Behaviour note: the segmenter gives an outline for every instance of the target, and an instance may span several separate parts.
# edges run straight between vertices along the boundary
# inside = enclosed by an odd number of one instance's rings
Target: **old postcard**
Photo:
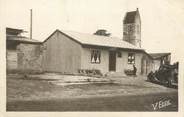
[[[184,25],[184,1],[180,0],[83,0],[42,0],[38,1],[34,0],[0,0],[0,12],[2,19],[1,33],[2,43],[1,50],[3,55],[2,59],[3,63],[1,69],[3,78],[0,86],[2,86],[2,116],[8,117],[19,116],[56,116],[102,116],[103,113],[106,116],[151,116],[180,117],[184,116],[183,111],[183,84],[182,61],[181,56],[183,51],[182,46],[184,35],[183,27]],[[67,113],[69,112],[74,112],[77,114]]]

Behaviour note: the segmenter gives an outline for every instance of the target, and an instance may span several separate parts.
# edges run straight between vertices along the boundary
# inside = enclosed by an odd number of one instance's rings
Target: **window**
[[[133,25],[129,25],[128,27],[128,31],[130,34],[134,32],[135,28],[135,26]]]
[[[92,50],[91,53],[91,63],[100,63],[101,59],[100,61],[101,56],[101,52],[98,50]]]
[[[122,57],[122,53],[118,51],[117,54],[117,55],[120,59]]]
[[[128,33],[129,31],[130,33],[132,28],[130,24],[128,27]]]
[[[128,64],[135,64],[135,54],[133,53],[129,53],[128,56]]]

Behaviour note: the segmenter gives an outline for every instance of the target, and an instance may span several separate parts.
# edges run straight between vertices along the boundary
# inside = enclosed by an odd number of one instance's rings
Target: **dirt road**
[[[7,111],[176,111],[178,110],[178,99],[177,92],[173,93],[162,93],[142,95],[130,96],[111,96],[92,98],[80,98],[53,100],[27,101],[15,101],[7,103]],[[158,104],[156,108],[156,103],[161,103],[169,100],[171,104],[167,105],[165,103],[165,107],[164,105],[159,106],[161,107],[160,109]],[[154,109],[155,106],[155,110]]]
[[[173,89],[162,86],[148,82],[144,79],[140,77],[134,78],[116,78],[116,82],[112,83],[96,83],[90,82],[89,84],[85,84],[65,85],[67,86],[53,84],[51,79],[27,79],[19,77],[7,77],[7,110],[10,111],[161,111],[162,109],[166,111],[171,110],[176,111],[178,106],[177,105],[178,98],[177,96],[178,92],[177,89]],[[154,109],[157,106],[161,105],[165,105],[163,108]],[[166,101],[169,100],[169,102]]]

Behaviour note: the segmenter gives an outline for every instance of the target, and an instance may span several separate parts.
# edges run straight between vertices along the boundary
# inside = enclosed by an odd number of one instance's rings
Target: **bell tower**
[[[136,11],[127,12],[124,18],[123,23],[123,40],[128,42],[138,47],[141,47],[141,20],[139,12],[139,10],[137,7]]]

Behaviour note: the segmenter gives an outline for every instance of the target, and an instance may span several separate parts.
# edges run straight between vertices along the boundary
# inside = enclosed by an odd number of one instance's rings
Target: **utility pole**
[[[32,9],[30,9],[30,39],[32,39]]]

